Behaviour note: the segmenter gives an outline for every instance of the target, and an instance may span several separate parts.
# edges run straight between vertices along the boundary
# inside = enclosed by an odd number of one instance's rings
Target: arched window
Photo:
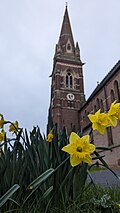
[[[100,104],[101,112],[104,112],[104,107],[103,100],[101,98]]]
[[[95,104],[94,107],[94,114],[97,110],[97,108]]]
[[[66,75],[66,87],[68,87],[68,75]]]
[[[73,84],[72,80],[72,76],[70,76],[70,87],[71,89]]]
[[[85,116],[83,114],[83,123],[84,125]]]
[[[96,103],[97,106],[96,107],[98,111],[100,108],[100,102],[98,97]]]
[[[115,80],[114,84],[115,98],[115,99],[120,101],[120,97],[119,90],[118,82],[119,81]]]
[[[71,50],[71,46],[69,42],[67,45],[67,50]]]
[[[71,88],[73,88],[73,78],[70,72],[69,71],[66,75],[66,87]]]
[[[111,90],[110,94],[111,98],[111,102],[114,102],[115,99],[115,95],[113,90]]]

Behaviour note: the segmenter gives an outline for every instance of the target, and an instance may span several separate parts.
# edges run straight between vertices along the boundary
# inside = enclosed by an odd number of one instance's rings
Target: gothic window
[[[101,112],[104,112],[104,108],[103,101],[101,98],[100,104]]]
[[[73,88],[73,78],[70,72],[68,72],[66,76],[66,87],[69,88]]]
[[[72,76],[70,76],[70,88],[72,88],[72,83],[73,85],[72,80]]]
[[[67,48],[67,50],[71,50],[71,46],[70,43],[68,43]]]
[[[108,147],[109,146],[113,145],[113,140],[112,131],[111,127],[108,127],[107,130],[108,143]]]
[[[97,108],[95,104],[94,107],[94,114],[97,110]]]
[[[110,94],[111,98],[111,102],[114,102],[115,98],[115,95],[113,90],[112,89]]]
[[[120,100],[120,96],[119,91],[118,81],[116,80],[115,79],[114,86],[115,94],[115,98],[116,100]]]
[[[72,45],[70,40],[68,39],[66,46],[66,52],[68,53],[72,53]]]
[[[68,87],[68,75],[66,75],[66,87]]]
[[[97,106],[96,105],[98,111],[100,108],[100,102],[98,97],[96,102]]]

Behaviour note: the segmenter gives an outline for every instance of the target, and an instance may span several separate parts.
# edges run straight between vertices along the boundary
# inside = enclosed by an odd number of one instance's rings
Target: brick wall
[[[112,90],[114,94],[114,98],[118,100],[119,99],[120,89],[120,67],[119,65],[119,70],[117,66],[117,70],[118,71],[114,70],[115,73],[109,79],[109,76],[111,73],[107,75],[103,82],[102,81],[100,86],[99,84],[91,96],[79,112],[79,123],[81,127],[85,129],[84,134],[86,134],[90,131],[90,127],[88,128],[85,127],[89,126],[90,122],[87,116],[90,113],[95,113],[99,108],[103,108],[105,112],[107,110],[108,110],[110,106],[113,101],[112,98],[111,92]],[[120,144],[120,121],[118,121],[118,123],[117,127],[111,127],[111,129],[108,129],[103,137],[101,134],[96,131],[93,131],[93,136],[94,142],[96,146],[102,146],[115,145]],[[105,154],[105,159],[108,164],[112,167],[119,167],[120,169],[120,146],[119,148],[115,148],[112,152],[110,151],[106,151]],[[116,88],[117,86],[117,90]],[[110,133],[111,131],[111,135]]]

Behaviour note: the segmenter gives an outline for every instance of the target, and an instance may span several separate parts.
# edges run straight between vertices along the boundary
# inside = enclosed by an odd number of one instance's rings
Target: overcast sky
[[[18,120],[20,127],[25,127],[30,131],[32,127],[38,125],[40,128],[42,133],[46,131],[47,118],[50,99],[50,92],[51,80],[49,77],[52,71],[55,47],[59,37],[65,9],[65,0],[52,0],[48,1],[36,0],[0,0],[0,86],[1,90],[0,97],[0,112],[4,115],[5,119],[13,121]],[[120,0],[68,0],[68,10],[74,38],[74,42],[78,41],[80,48],[82,62],[85,62],[84,69],[84,82],[86,98],[88,98],[97,85],[97,81],[101,81],[117,62],[120,58]]]

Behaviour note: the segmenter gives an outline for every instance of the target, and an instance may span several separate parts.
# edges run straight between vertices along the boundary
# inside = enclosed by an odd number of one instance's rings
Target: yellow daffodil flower
[[[16,123],[11,123],[11,125],[9,127],[9,131],[15,133],[18,131],[18,121],[14,122]]]
[[[70,143],[70,144],[67,145],[62,148],[62,151],[64,151],[70,154],[70,162],[72,167],[79,165],[82,161],[83,161],[90,164],[92,163],[92,157],[89,155],[95,151],[95,147],[94,145],[89,143],[89,135],[84,136],[80,138],[76,133],[72,132],[69,139]]]
[[[111,105],[111,106],[108,112],[108,116],[112,126],[116,127],[117,125],[117,120],[119,119],[120,121],[120,103],[115,103],[118,101],[115,100]]]
[[[120,204],[117,204],[119,211],[120,213]]]
[[[0,128],[3,128],[4,122],[5,124],[4,118],[2,114],[0,114]]]
[[[53,138],[53,132],[52,131],[48,134],[47,138],[47,142],[52,142]]]
[[[108,115],[104,113],[100,113],[100,110],[99,110],[94,114],[96,115],[90,114],[88,116],[89,118],[92,123],[92,126],[93,130],[97,130],[98,131],[103,135],[105,132],[106,127],[110,126],[110,122],[108,118]]]
[[[5,139],[5,137],[6,133],[3,129],[0,134],[0,142],[4,141]]]

